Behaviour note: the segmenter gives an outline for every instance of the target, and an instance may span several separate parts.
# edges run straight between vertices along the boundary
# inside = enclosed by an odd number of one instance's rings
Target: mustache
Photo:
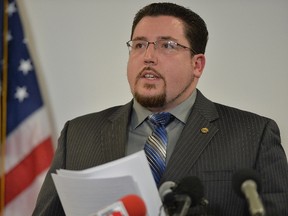
[[[141,78],[142,77],[144,72],[147,71],[153,71],[157,76],[158,77],[162,79],[164,79],[160,73],[154,68],[150,66],[146,67],[144,67],[140,72],[137,77],[137,78]]]

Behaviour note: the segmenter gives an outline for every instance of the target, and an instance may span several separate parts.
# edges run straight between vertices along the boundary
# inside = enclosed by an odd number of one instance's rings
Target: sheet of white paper
[[[94,191],[103,190],[103,188],[98,181],[102,179],[105,183],[109,182],[104,190],[105,194],[98,196],[98,193],[95,193],[95,198],[93,192],[88,192],[93,194],[93,198],[98,200],[107,198],[111,201],[107,204],[113,204],[114,200],[110,199],[110,193],[114,193],[116,186],[124,190],[120,198],[127,194],[139,194],[146,204],[147,211],[150,216],[158,215],[160,207],[162,203],[147,160],[144,151],[141,151],[120,159],[95,167],[79,171],[63,170],[57,170],[57,174],[52,174],[52,176],[64,208],[66,204],[70,200],[63,201],[59,193],[66,193],[62,197],[66,196],[67,198],[71,199],[70,196],[77,196],[77,194],[82,193],[78,188],[82,190],[91,190],[92,187]],[[116,177],[130,177],[130,180],[121,181]],[[79,203],[83,202],[80,198]],[[100,208],[106,207],[102,205]],[[70,210],[66,211],[70,214]],[[78,183],[82,186],[77,186]],[[107,180],[111,177],[110,181]],[[67,192],[69,190],[73,192]],[[76,200],[72,201],[76,203]]]

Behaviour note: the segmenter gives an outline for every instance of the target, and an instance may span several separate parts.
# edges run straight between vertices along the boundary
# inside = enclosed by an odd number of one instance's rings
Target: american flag
[[[24,35],[17,5],[16,0],[1,0],[1,22],[0,26],[2,31],[1,38],[1,88],[1,153],[0,157],[1,171],[1,203],[0,214],[6,216],[31,215],[41,186],[45,175],[50,164],[54,152],[52,143],[52,139],[48,116],[41,95],[34,66],[27,47],[28,42]],[[4,53],[6,45],[8,51]],[[7,70],[4,69],[7,64]],[[4,78],[6,73],[7,79]]]

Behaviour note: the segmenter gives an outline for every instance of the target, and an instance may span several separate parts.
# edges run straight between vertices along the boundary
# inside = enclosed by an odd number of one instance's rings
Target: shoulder
[[[224,123],[227,127],[249,127],[249,129],[260,129],[260,127],[263,129],[268,125],[273,128],[278,128],[276,122],[270,118],[262,115],[257,114],[257,113],[242,109],[214,102],[208,99],[198,90],[197,97],[195,105],[198,112],[204,116],[217,124],[221,124],[223,127]]]
[[[74,123],[86,121],[92,121],[94,122],[98,120],[105,119],[110,119],[117,118],[121,116],[129,114],[132,107],[132,102],[129,102],[129,103],[122,105],[114,106],[100,111],[79,116],[69,121],[73,123]]]
[[[247,110],[241,109],[235,107],[229,106],[222,104],[213,102],[216,108],[219,115],[219,116],[224,117],[228,119],[232,119],[241,121],[246,120],[253,121],[266,122],[273,121],[273,120],[269,118]]]
[[[219,115],[219,123],[230,125],[231,129],[232,127],[239,130],[247,130],[251,132],[251,133],[255,133],[255,131],[261,132],[265,131],[269,131],[275,134],[276,134],[280,135],[280,131],[277,123],[272,119],[268,117],[260,115],[256,113],[237,108],[217,103],[214,103]]]
[[[68,128],[68,126],[71,132],[71,130],[75,131],[75,130],[79,132],[79,131],[87,129],[96,129],[101,127],[114,121],[127,121],[129,118],[130,112],[132,108],[132,102],[126,103],[128,104],[110,107],[101,111],[87,114],[80,116],[77,117],[66,122],[65,127],[64,125],[64,130]]]

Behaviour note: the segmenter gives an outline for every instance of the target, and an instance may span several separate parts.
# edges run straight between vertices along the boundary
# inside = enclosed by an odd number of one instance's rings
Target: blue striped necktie
[[[166,148],[168,143],[168,139],[167,132],[165,128],[171,121],[173,116],[169,113],[165,112],[161,112],[159,113],[151,114],[148,118],[148,119],[152,124],[154,128],[153,132],[152,133],[148,138],[145,144],[144,149],[145,152],[154,178],[157,185],[159,184],[161,178],[163,173],[164,173],[166,166],[165,159],[166,161]]]

